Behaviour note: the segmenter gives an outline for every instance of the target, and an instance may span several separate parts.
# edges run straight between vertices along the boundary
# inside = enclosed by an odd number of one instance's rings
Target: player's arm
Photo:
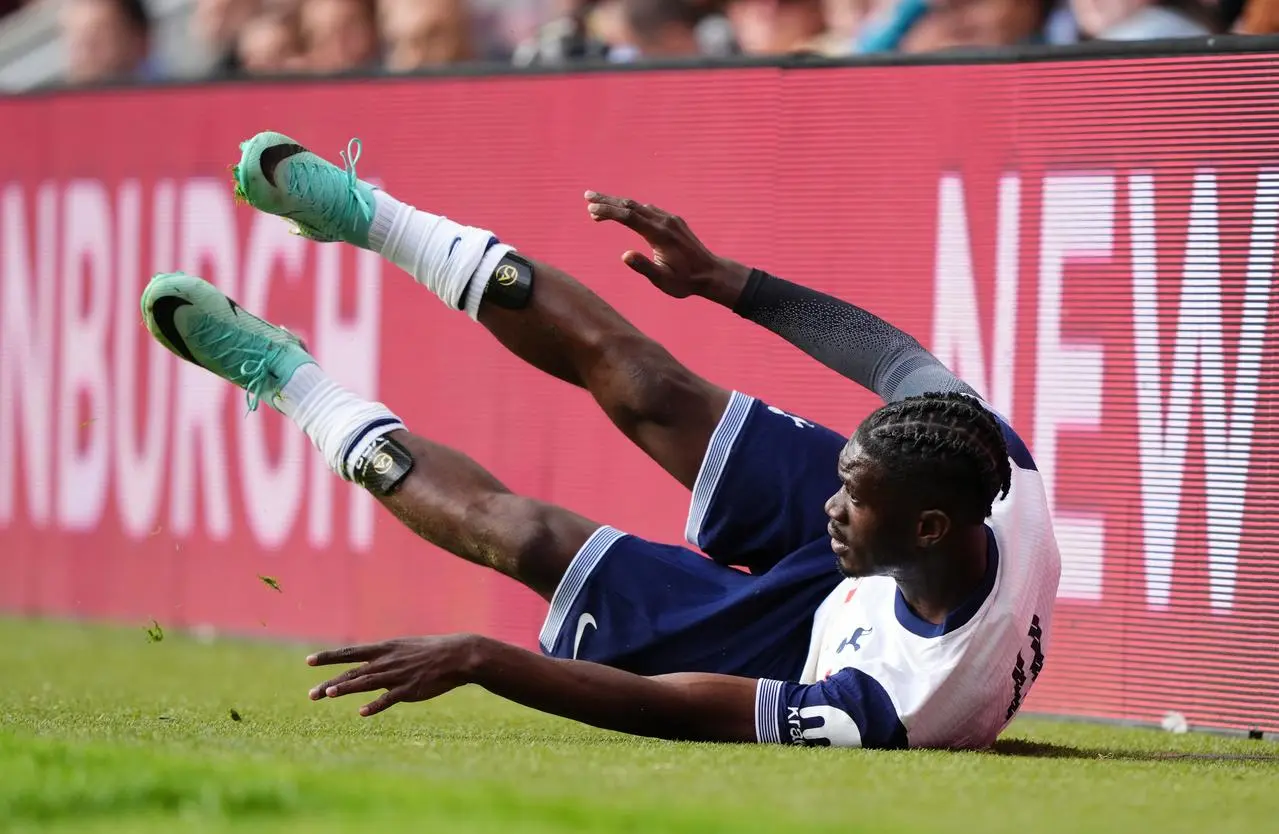
[[[867,388],[888,401],[930,392],[976,393],[910,335],[864,309],[850,303],[714,255],[698,239],[683,220],[653,206],[637,205],[633,201],[591,193],[587,197],[592,219],[617,221],[641,234],[653,249],[652,257],[631,250],[623,256],[624,262],[666,293],[676,297],[701,296],[729,308],[741,316],[770,330],[833,370]]]
[[[862,308],[816,290],[793,283],[756,269],[751,270],[735,300],[736,275],[727,270],[716,277],[712,292],[724,298],[735,313],[774,332],[837,373],[864,386],[888,402],[931,392],[956,392],[976,394],[912,336]]]
[[[877,680],[856,669],[845,669],[819,683],[809,685],[713,674],[687,673],[645,677],[591,662],[549,658],[475,634],[411,638],[318,653],[307,659],[314,666],[356,662],[361,663],[311,690],[311,699],[387,690],[359,711],[369,717],[397,703],[427,701],[462,685],[475,684],[516,703],[609,730],[662,739],[893,748],[907,747],[906,733],[889,695]]]
[[[755,708],[758,680],[717,674],[688,673],[646,677],[590,662],[549,658],[500,642],[481,639],[480,662],[475,669],[472,682],[501,697],[535,709],[605,729],[642,736],[674,740],[736,742],[756,742]]]
[[[663,739],[735,742],[756,742],[756,698],[759,682],[753,679],[713,674],[686,674],[646,677],[589,662],[548,658],[517,647],[477,635],[451,635],[439,637],[410,638],[319,653],[307,659],[312,666],[363,662],[311,690],[311,699],[387,690],[360,710],[361,715],[373,715],[397,703],[427,701],[465,684],[476,684],[497,695],[535,709],[610,730]]]
[[[673,740],[774,743],[813,746],[904,748],[908,745],[905,729],[886,690],[874,678],[856,669],[845,669],[819,683],[805,684],[704,673],[686,673],[644,677],[590,662],[551,659],[508,645],[481,638],[480,662],[471,681],[500,696],[529,707],[610,730]]]

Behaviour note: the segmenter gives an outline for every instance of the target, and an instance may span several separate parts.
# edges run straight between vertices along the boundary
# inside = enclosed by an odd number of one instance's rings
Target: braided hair
[[[970,395],[952,392],[911,397],[885,405],[870,415],[858,428],[854,436],[864,454],[884,467],[889,480],[907,488],[910,492],[948,512],[957,523],[979,524],[991,514],[994,501],[1007,495],[1011,482],[1011,469],[1004,434],[995,416]]]

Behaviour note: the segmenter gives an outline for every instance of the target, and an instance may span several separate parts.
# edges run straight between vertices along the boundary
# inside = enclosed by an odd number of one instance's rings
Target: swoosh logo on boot
[[[196,365],[200,365],[189,350],[176,325],[175,316],[178,309],[185,306],[192,306],[192,302],[177,296],[163,296],[152,303],[152,315],[161,334],[183,358]]]
[[[259,159],[264,177],[273,187],[277,187],[276,176],[276,169],[281,162],[290,157],[307,151],[305,148],[296,144],[282,144],[268,148],[262,152]]]

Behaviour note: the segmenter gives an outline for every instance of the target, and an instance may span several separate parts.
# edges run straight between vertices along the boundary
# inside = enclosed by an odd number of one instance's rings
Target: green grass
[[[307,647],[227,642],[204,645],[174,634],[150,644],[142,627],[127,629],[0,620],[0,831],[281,832],[375,831],[506,832],[596,831],[675,832],[731,831],[938,832],[1254,832],[1271,829],[1279,815],[1279,753],[1269,742],[1021,720],[994,753],[878,752],[649,742],[598,731],[512,706],[480,691],[464,690],[430,704],[398,707],[371,720],[355,716],[356,700],[310,703],[304,695],[319,677],[302,663]]]

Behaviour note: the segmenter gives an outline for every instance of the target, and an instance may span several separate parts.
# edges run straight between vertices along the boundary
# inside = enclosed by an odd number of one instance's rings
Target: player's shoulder
[[[990,403],[976,394],[967,395],[993,416],[1000,428],[1004,438],[1010,461],[1018,468],[1027,471],[1037,471],[1037,466],[1031,454],[1027,445],[1013,427],[1011,421],[1002,413]]]

